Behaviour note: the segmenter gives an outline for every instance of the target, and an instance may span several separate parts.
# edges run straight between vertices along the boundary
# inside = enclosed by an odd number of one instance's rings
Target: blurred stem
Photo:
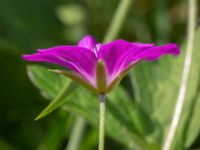
[[[167,8],[169,1],[165,0],[155,0],[154,5],[155,3],[155,19],[156,39],[157,43],[162,44],[162,43],[166,43],[168,40],[170,28],[171,26],[169,18],[169,14],[168,13]]]
[[[74,123],[73,130],[72,128],[72,133],[70,135],[69,141],[67,146],[66,149],[67,150],[78,150],[78,147],[82,138],[83,133],[85,128],[86,123],[84,119],[82,117],[78,116],[76,116]]]
[[[132,1],[133,0],[121,0],[119,5],[111,22],[110,27],[109,27],[105,37],[103,41],[104,42],[102,43],[111,41],[116,38],[119,32],[119,31],[121,28],[127,14]]]
[[[100,113],[99,116],[99,150],[104,150],[104,140],[105,124],[105,110],[106,112],[105,103],[105,95],[101,94],[100,93],[99,98]]]
[[[163,148],[163,150],[169,150],[170,148],[175,135],[182,112],[182,110],[185,98],[187,85],[190,71],[192,59],[192,55],[194,38],[196,21],[196,4],[197,6],[196,0],[189,0],[188,19],[188,29],[187,46],[185,58],[184,65],[180,87],[176,105],[174,115],[173,114],[173,119],[165,142]]]

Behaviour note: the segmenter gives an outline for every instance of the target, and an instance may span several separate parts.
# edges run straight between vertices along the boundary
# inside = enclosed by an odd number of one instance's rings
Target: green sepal
[[[115,79],[114,79],[110,85],[108,87],[106,91],[106,93],[108,93],[112,91],[121,81],[123,78],[132,67],[136,64],[140,62],[141,61],[134,63],[128,66],[125,70],[120,73],[122,74],[118,74],[120,75]]]
[[[69,71],[60,70],[56,69],[56,70],[49,69],[49,71],[59,74],[65,75],[66,76],[76,82],[80,84],[91,91],[95,93],[98,93],[96,88],[94,87],[86,81],[83,79],[77,74],[73,72]]]
[[[35,121],[42,118],[46,116],[57,108],[65,102],[66,98],[67,97],[77,88],[77,84],[76,86],[73,82],[68,83],[70,82],[66,83],[56,97],[42,112],[34,119]]]
[[[96,79],[97,89],[98,93],[104,94],[106,93],[107,79],[106,74],[105,65],[101,59],[99,60],[98,61],[96,69]]]

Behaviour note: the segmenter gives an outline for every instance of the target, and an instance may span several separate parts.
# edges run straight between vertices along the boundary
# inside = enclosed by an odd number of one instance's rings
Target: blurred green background
[[[21,59],[21,55],[25,53],[33,53],[38,48],[42,48],[65,44],[75,44],[83,36],[87,34],[93,34],[98,41],[102,41],[107,31],[120,0],[0,0],[0,94],[0,150],[50,150],[65,149],[73,123],[74,115],[60,109],[37,122],[33,121],[36,116],[48,105],[49,101],[41,95],[41,92],[32,84],[27,75],[26,68],[27,63]],[[176,42],[180,44],[185,40],[186,36],[187,4],[187,0],[133,0],[118,37],[130,41],[151,42],[155,42],[159,44],[166,42]],[[84,139],[81,143],[82,150],[97,149],[97,129],[92,126],[89,122],[84,133]],[[106,148],[116,150],[127,149],[124,145],[107,135],[106,140]],[[200,133],[191,144],[189,148],[200,148]],[[129,83],[126,77],[123,81],[123,85],[129,89]],[[59,137],[56,133],[59,133]]]

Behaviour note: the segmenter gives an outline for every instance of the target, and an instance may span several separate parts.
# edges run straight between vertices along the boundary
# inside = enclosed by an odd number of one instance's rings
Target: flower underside
[[[143,61],[151,61],[159,59],[161,56],[166,54],[177,55],[180,53],[179,47],[175,44],[170,43],[165,45],[160,46],[156,46],[152,44],[134,43],[123,40],[117,40],[105,44],[101,44],[95,41],[93,37],[88,35],[83,38],[78,44],[77,46],[65,45],[67,46],[58,46],[51,48],[44,49],[40,49],[37,53],[29,55],[25,55],[21,56],[27,61],[46,62],[61,65],[69,70],[50,70],[56,73],[62,74],[68,77],[89,89],[96,93],[109,93],[121,80],[128,71],[133,66],[137,63]]]

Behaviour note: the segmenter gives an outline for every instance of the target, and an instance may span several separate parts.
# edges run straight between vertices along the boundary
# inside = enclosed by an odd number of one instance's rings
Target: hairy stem
[[[99,96],[99,105],[100,109],[99,118],[99,150],[104,150],[104,140],[105,124],[105,110],[106,112],[105,103],[105,95],[101,94]]]
[[[116,38],[119,32],[126,17],[127,11],[128,13],[129,7],[130,5],[132,0],[121,0],[115,13],[110,25],[106,34],[103,40],[103,43],[111,41]],[[105,109],[106,111],[105,102],[105,95],[101,94],[99,96],[100,109],[99,120],[99,150],[104,150],[104,143],[105,125]]]
[[[196,0],[189,0],[188,25],[188,29],[187,46],[185,58],[184,65],[180,87],[176,105],[175,110],[170,128],[169,129],[167,137],[163,147],[163,150],[169,150],[170,148],[175,135],[182,112],[182,110],[185,98],[188,80],[191,66],[192,58],[193,45],[195,29],[196,19]]]
[[[86,123],[84,119],[82,117],[78,116],[76,116],[74,123],[74,124],[70,137],[68,144],[66,148],[66,150],[78,150],[78,147],[80,143],[80,141],[82,137],[85,127]]]

